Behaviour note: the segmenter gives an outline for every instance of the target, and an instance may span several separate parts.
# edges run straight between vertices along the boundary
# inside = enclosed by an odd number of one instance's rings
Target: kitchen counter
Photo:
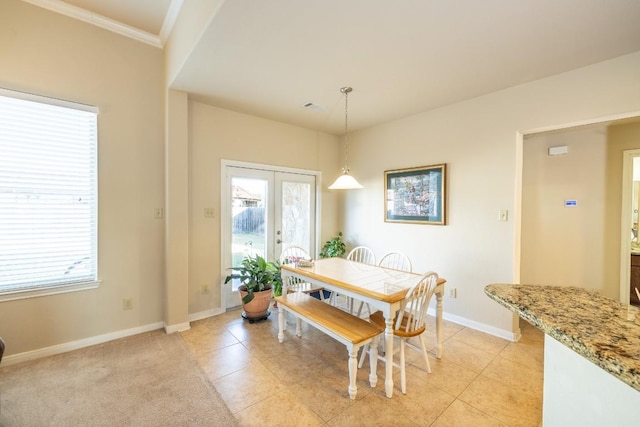
[[[544,427],[589,426],[638,426],[640,418],[640,311],[637,307],[626,305],[583,288],[525,285],[491,284],[485,287],[485,293],[491,298],[545,332],[544,351],[543,421]]]
[[[640,391],[640,311],[637,307],[624,305],[619,302],[582,288],[524,285],[491,284],[485,287],[485,293],[492,299],[514,312],[558,341],[636,390]]]

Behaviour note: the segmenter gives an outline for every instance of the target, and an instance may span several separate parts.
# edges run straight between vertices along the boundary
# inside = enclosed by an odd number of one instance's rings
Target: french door
[[[303,171],[271,169],[267,166],[257,165],[239,165],[223,165],[224,175],[222,182],[222,223],[221,244],[223,278],[233,266],[238,266],[244,257],[258,255],[269,261],[277,261],[282,250],[293,245],[302,247],[313,257],[315,256],[316,218],[316,176],[313,172]],[[223,299],[226,309],[240,305],[240,298],[238,294],[239,281],[233,281],[223,286]]]

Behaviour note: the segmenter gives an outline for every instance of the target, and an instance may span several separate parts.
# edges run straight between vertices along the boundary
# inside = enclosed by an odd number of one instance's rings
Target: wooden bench
[[[348,351],[349,386],[348,391],[351,399],[355,399],[357,391],[356,381],[357,367],[357,354],[360,348],[366,344],[371,343],[370,362],[370,372],[369,379],[371,387],[375,387],[377,382],[376,366],[377,362],[377,346],[378,340],[384,329],[377,325],[353,315],[301,292],[293,292],[275,298],[278,303],[279,311],[279,327],[278,340],[282,343],[284,339],[285,321],[285,310],[293,314],[297,319],[296,333],[297,337],[302,337],[301,324],[301,319],[345,345]]]

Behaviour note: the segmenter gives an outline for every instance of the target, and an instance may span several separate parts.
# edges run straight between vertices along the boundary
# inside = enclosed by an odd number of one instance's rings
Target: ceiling
[[[344,99],[339,87],[352,85],[353,91],[349,96],[349,129],[354,130],[404,117],[634,52],[640,51],[640,0],[449,0],[406,0],[395,2],[387,0],[224,0],[170,87],[189,92],[192,97],[223,108],[337,134],[344,132]],[[55,0],[140,30],[164,42],[179,11],[188,0]],[[304,108],[309,101],[319,108]]]

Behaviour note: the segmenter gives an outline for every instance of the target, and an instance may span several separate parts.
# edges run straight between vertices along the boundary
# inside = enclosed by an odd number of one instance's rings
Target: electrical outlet
[[[201,287],[201,293],[204,294],[209,294],[210,290],[209,289],[209,285],[207,284],[203,284]]]
[[[157,219],[162,219],[163,217],[163,208],[154,208],[154,218]]]
[[[452,298],[457,298],[457,288],[449,288],[448,293],[449,297]]]
[[[213,218],[215,217],[215,213],[214,208],[205,208],[204,211],[204,217],[207,218]]]
[[[123,310],[129,310],[133,308],[133,302],[132,298],[124,298],[122,302]]]

